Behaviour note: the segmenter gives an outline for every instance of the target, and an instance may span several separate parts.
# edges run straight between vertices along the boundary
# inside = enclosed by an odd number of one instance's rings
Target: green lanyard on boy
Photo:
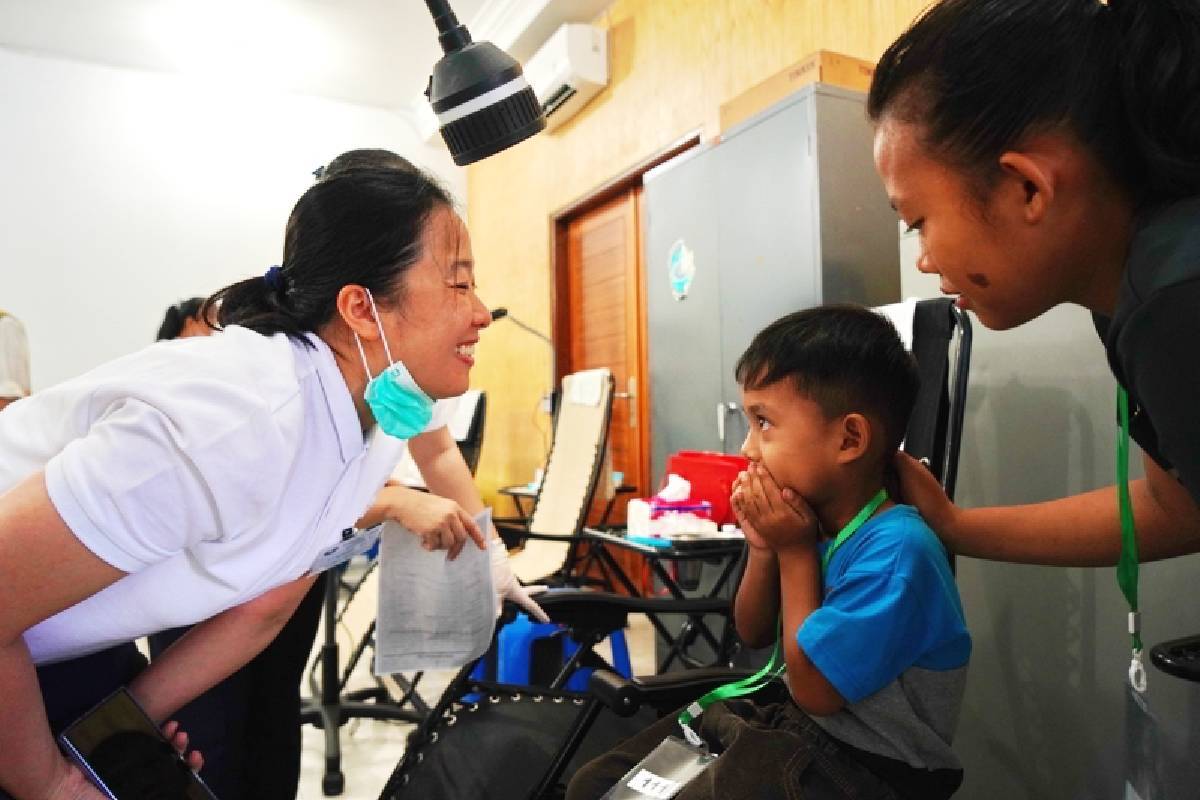
[[[766,686],[785,671],[786,663],[781,654],[782,632],[782,619],[780,619],[780,633],[770,660],[763,668],[750,677],[718,687],[689,705],[677,718],[684,735],[691,746],[704,749],[704,742],[692,728],[690,724],[715,702],[751,694]],[[886,489],[881,489],[837,535],[823,554],[821,565],[823,577],[834,554],[878,509],[888,498]]]
[[[1116,572],[1118,584],[1129,605],[1128,626],[1132,642],[1132,658],[1128,673],[1130,685],[1139,693],[1143,693],[1148,686],[1143,661],[1143,645],[1140,635],[1140,613],[1138,606],[1139,561],[1135,527],[1128,484],[1129,438],[1129,404],[1127,391],[1118,385],[1117,399],[1119,426],[1117,445],[1117,487],[1122,537],[1122,546]]]

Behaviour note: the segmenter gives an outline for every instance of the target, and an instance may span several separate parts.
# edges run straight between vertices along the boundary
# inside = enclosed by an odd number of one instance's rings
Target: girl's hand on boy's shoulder
[[[814,547],[818,534],[818,522],[806,502],[790,489],[781,489],[764,466],[752,463],[746,472],[741,473],[734,485],[732,503],[751,547],[764,547],[777,551],[800,547]]]

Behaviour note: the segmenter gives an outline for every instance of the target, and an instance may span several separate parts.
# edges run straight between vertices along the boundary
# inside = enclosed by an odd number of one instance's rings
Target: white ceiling
[[[441,55],[433,23],[424,0],[0,0],[0,46],[25,52],[141,69],[182,72],[197,77],[306,93],[384,108],[404,109],[425,86],[432,66]],[[459,20],[470,24],[488,0],[450,0]]]

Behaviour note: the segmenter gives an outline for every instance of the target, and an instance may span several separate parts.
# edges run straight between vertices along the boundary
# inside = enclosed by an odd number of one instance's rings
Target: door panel
[[[650,488],[646,473],[647,456],[644,432],[645,415],[642,409],[643,364],[639,210],[640,188],[626,192],[567,222],[567,278],[569,302],[569,349],[563,373],[602,367],[610,369],[614,379],[614,397],[609,439],[610,468],[623,474],[623,483],[636,487],[634,493],[618,496],[608,521],[611,525],[625,522],[624,506],[630,496],[646,496]],[[598,523],[607,501],[598,497],[589,515],[589,523]]]

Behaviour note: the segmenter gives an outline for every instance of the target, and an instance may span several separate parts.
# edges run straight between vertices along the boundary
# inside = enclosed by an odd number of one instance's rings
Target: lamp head
[[[520,63],[489,42],[473,42],[467,29],[459,23],[446,0],[426,0],[439,31],[439,40],[446,54],[434,67],[425,93],[439,122],[441,133],[455,163],[462,166],[476,162],[529,138],[545,128],[545,120],[533,91],[526,81]]]

